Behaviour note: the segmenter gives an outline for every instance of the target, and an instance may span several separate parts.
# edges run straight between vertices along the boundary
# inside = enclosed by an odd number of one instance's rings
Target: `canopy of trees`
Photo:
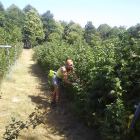
[[[14,4],[5,10],[3,5],[0,1],[0,24],[1,36],[3,32],[7,37],[6,41],[15,39],[16,38],[17,41],[23,41],[25,45],[35,45],[46,42],[51,41],[62,41],[62,40],[70,44],[72,44],[76,41],[83,41],[89,45],[89,46],[93,47],[99,44],[106,42],[115,38],[118,38],[118,36],[121,32],[126,31],[126,27],[124,26],[116,27],[111,27],[107,24],[102,24],[97,28],[95,28],[95,27],[91,21],[87,21],[87,23],[83,29],[79,24],[78,24],[71,20],[69,23],[65,21],[55,21],[54,16],[48,9],[44,14],[40,15],[36,9],[30,5],[26,5],[23,9],[21,9],[15,5]],[[127,30],[132,38],[137,38],[137,40],[140,36],[139,34],[140,28],[140,24],[136,24],[138,25],[132,27]],[[1,40],[4,37],[0,36]],[[3,42],[2,40],[1,43]]]
[[[23,37],[24,41],[30,41],[32,45],[33,44],[36,45],[36,42],[39,40],[43,40],[45,36],[44,32],[43,31],[43,25],[38,15],[34,10],[30,10],[28,13],[27,11],[26,18],[23,29],[23,35],[24,35]]]

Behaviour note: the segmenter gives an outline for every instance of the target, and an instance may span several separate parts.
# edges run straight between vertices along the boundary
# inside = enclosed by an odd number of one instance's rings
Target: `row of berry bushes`
[[[71,58],[74,62],[74,66],[76,73],[80,79],[81,84],[74,87],[67,85],[63,82],[62,85],[64,91],[73,101],[72,105],[74,113],[77,113],[86,120],[89,126],[96,126],[100,130],[101,134],[105,140],[112,140],[116,139],[120,140],[124,138],[137,140],[140,135],[138,132],[140,132],[140,128],[136,126],[140,123],[139,119],[134,130],[132,132],[134,133],[128,133],[128,128],[129,116],[135,112],[134,105],[140,103],[140,93],[139,95],[140,87],[140,55],[138,46],[130,36],[126,34],[122,33],[118,37],[115,41],[105,44],[104,43],[100,46],[89,47],[86,43],[82,42],[75,42],[72,46],[64,42],[59,43],[57,42],[49,42],[41,46],[37,46],[34,50],[35,51],[34,56],[37,60],[39,64],[41,64],[47,74],[51,70],[57,71],[60,66],[65,65],[65,58]],[[72,75],[69,76],[69,81],[75,81]],[[52,78],[48,77],[50,83],[51,85],[51,79]]]
[[[7,44],[12,47],[7,49],[8,48],[0,47],[0,73],[1,77],[0,79],[2,79],[2,78],[7,71],[8,73],[9,63],[9,57],[10,59],[10,65],[12,65],[17,58],[18,58],[22,51],[23,45],[23,43],[18,41],[16,37],[15,39],[14,33],[11,33],[7,31],[3,28],[0,28],[0,45],[7,45]],[[9,54],[8,51],[8,49],[9,50]],[[15,47],[16,45],[16,49]]]

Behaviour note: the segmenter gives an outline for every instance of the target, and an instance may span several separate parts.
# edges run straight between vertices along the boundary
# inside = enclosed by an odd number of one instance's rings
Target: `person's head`
[[[66,59],[66,65],[68,69],[72,69],[73,67],[73,61],[70,59]]]

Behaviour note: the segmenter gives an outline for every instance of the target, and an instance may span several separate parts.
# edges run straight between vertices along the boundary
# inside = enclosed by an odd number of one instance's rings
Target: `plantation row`
[[[139,119],[134,130],[132,132],[134,133],[128,133],[129,117],[135,110],[134,105],[140,103],[140,93],[139,95],[140,87],[140,50],[137,43],[126,34],[122,33],[115,41],[115,39],[111,42],[107,42],[100,45],[95,46],[92,48],[82,42],[76,42],[72,45],[68,45],[67,43],[63,42],[59,43],[53,42],[49,42],[41,46],[36,46],[34,56],[42,66],[47,74],[51,70],[57,71],[58,67],[65,65],[65,58],[71,58],[74,62],[74,66],[76,73],[80,79],[81,85],[73,87],[62,82],[63,89],[68,96],[74,101],[72,105],[74,113],[77,113],[86,120],[89,126],[96,126],[100,131],[102,135],[105,140],[112,140],[116,139],[120,140],[125,138],[133,140],[137,140],[140,136],[140,127],[138,127],[140,122]],[[68,81],[75,82],[73,77],[71,74]],[[51,88],[51,77],[48,77],[49,81]]]
[[[11,66],[16,60],[18,58],[22,51],[22,44],[20,43],[16,45],[16,47],[15,49],[15,46],[11,46],[11,48],[8,48],[9,49],[9,53],[8,55],[8,51],[7,48],[1,48],[0,49],[0,73],[2,77],[8,70],[9,68],[9,61]],[[14,50],[16,49],[16,51]],[[10,62],[9,60],[10,58]]]
[[[0,45],[6,45],[8,42],[9,47],[10,46],[12,47],[7,49],[9,50],[6,49],[8,48],[0,47],[0,77],[1,75],[0,80],[7,71],[8,73],[9,65],[9,61],[11,66],[19,56],[21,53],[23,45],[23,43],[19,42],[18,43],[18,39],[16,35],[18,31],[19,30],[15,30],[13,29],[14,31],[13,32],[9,32],[1,28],[0,29]],[[10,58],[10,62],[9,60]]]

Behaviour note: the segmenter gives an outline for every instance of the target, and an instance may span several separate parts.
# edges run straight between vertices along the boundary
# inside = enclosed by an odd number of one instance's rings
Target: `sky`
[[[6,10],[8,8],[13,4],[17,5],[22,11],[25,6],[29,4],[35,8],[39,12],[37,13],[42,14],[49,10],[54,15],[54,19],[58,21],[60,20],[63,21],[70,22],[71,20],[79,24],[84,28],[88,21],[91,21],[93,25],[97,28],[102,24],[107,24],[112,27],[117,26],[117,27],[124,26],[128,29],[132,26],[134,26],[138,24],[136,23],[140,23],[140,0],[0,0]]]

